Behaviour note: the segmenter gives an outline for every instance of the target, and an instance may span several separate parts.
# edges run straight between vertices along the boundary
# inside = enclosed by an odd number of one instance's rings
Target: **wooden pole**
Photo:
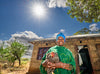
[[[80,70],[78,58],[79,58],[78,55],[78,48],[76,44],[75,46],[75,56],[76,68],[76,73],[79,74],[80,74]]]

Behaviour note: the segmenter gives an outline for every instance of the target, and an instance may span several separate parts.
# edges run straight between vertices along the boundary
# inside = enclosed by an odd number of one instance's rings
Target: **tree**
[[[4,51],[3,46],[1,46],[0,51],[0,60],[3,60],[4,58]]]
[[[9,48],[4,48],[6,49],[3,48],[4,44],[3,42],[3,44],[0,48],[0,61],[4,62],[4,61],[8,63],[8,65],[12,66],[11,65],[11,63],[14,62],[14,58],[12,54],[10,52]]]
[[[91,31],[87,28],[84,28],[79,31],[73,34],[76,35],[87,34],[91,33],[89,32]]]
[[[22,44],[19,43],[15,41],[10,44],[12,45],[4,49],[2,45],[1,47],[0,50],[0,60],[6,61],[10,62],[8,63],[13,66],[14,66],[15,60],[18,60],[19,62],[19,66],[21,63],[21,58],[25,52],[25,50],[28,48]],[[13,64],[14,65],[12,65],[12,64]]]
[[[4,45],[4,41],[1,45],[0,50],[0,60],[4,61],[6,58],[5,58],[7,50],[6,51],[3,47]]]
[[[18,43],[19,42],[14,41],[11,45],[9,49],[11,54],[12,54],[14,58],[13,57],[14,62],[13,60],[13,66],[16,59],[17,60],[18,58],[19,64],[20,66],[21,64],[21,58],[25,52],[25,50],[28,48],[22,44]]]
[[[76,35],[89,34],[100,33],[100,29],[93,31],[92,31],[87,28],[84,28],[80,30],[73,34]]]
[[[90,23],[93,21],[95,22],[99,22],[100,20],[100,0],[67,0],[66,5],[70,7],[69,11],[68,9],[68,15],[69,13],[72,18],[76,17],[78,21],[83,22],[84,21]]]

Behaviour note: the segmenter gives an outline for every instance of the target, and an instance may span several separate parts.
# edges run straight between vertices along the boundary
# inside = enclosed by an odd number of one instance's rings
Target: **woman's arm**
[[[72,65],[60,62],[59,63],[55,63],[55,68],[62,68],[68,70],[72,70]]]
[[[72,70],[72,65],[60,62],[59,63],[55,63],[55,68],[62,68],[68,70]]]
[[[72,65],[60,62],[58,63],[52,63],[48,61],[44,62],[42,65],[44,66],[42,67],[53,68],[55,69],[56,68],[62,68],[68,70],[72,70]]]

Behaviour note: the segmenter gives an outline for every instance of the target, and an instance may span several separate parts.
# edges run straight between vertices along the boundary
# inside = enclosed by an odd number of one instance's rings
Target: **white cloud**
[[[25,31],[23,32],[12,34],[12,38],[11,36],[10,41],[17,40],[15,39],[19,40],[24,41],[22,40],[26,41],[30,41],[38,39],[42,39],[44,37],[39,37],[38,35],[31,31]]]
[[[65,30],[64,29],[60,29],[60,32],[65,33]],[[54,33],[52,37],[56,37],[59,32],[58,33]]]
[[[2,44],[2,42],[4,41],[0,40],[0,44]]]
[[[4,41],[0,40],[0,48],[2,45],[4,49],[8,47],[9,45],[10,47],[10,45],[7,40]]]
[[[29,58],[31,58],[32,53],[33,49],[33,44],[28,43],[28,41],[33,41],[39,39],[43,39],[43,37],[39,36],[35,33],[31,31],[23,31],[25,32],[21,32],[13,34],[12,34],[10,39],[5,41],[0,40],[0,48],[2,44],[3,44],[3,48],[5,48],[9,46],[10,46],[11,43],[15,40],[20,43],[24,44],[26,46],[30,46],[27,50],[26,54],[22,57]],[[4,42],[4,45],[3,43]]]
[[[54,33],[52,37],[56,37],[58,33]]]
[[[62,7],[66,7],[66,4],[67,0],[48,0],[48,3],[47,4],[49,8]]]
[[[4,41],[0,40],[0,48],[2,46],[3,42]]]
[[[58,33],[50,34],[49,34],[45,37],[54,38],[55,38],[59,32],[61,32],[65,34],[66,36],[65,31],[64,29],[60,29]]]
[[[16,41],[25,45],[26,46],[30,45],[31,44],[27,42],[32,41],[39,39],[43,39],[43,37],[38,36],[38,35],[31,31],[23,31],[25,32],[21,32],[10,35],[13,36],[9,39],[9,43],[10,43],[16,40]]]
[[[60,32],[64,33],[66,31],[63,29],[61,29]]]
[[[92,24],[89,26],[89,30],[94,31],[98,31],[99,29],[97,26],[97,24]]]
[[[17,34],[12,34],[12,37],[25,37],[31,39],[33,38],[40,39],[43,37],[40,37],[31,31],[23,31],[25,32],[15,33]]]
[[[56,37],[58,33],[53,33],[55,34],[49,34],[45,37],[50,38],[55,38]]]
[[[3,47],[4,49],[10,46],[9,41],[5,40],[7,41],[4,41]]]
[[[27,58],[31,58],[32,53],[33,49],[33,44],[28,43],[28,41],[33,41],[39,39],[43,39],[43,37],[39,36],[35,33],[31,31],[23,31],[25,32],[21,32],[10,35],[12,36],[9,40],[10,43],[14,41],[15,40],[19,42],[20,43],[24,44],[26,46],[30,46],[30,48],[28,48],[27,53],[22,57]]]

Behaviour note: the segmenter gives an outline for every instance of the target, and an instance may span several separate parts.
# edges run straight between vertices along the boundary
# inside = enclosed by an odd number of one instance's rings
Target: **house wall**
[[[98,54],[100,54],[100,53],[97,52],[96,44],[100,44],[100,37],[90,37],[86,38],[80,38],[66,39],[66,41],[64,45],[66,48],[71,49],[69,50],[73,53],[74,59],[76,57],[77,53],[75,46],[82,45],[87,45],[88,47],[88,49],[90,57],[91,63],[93,68],[94,74],[100,74],[100,58]],[[37,74],[35,73],[39,74],[39,69],[41,62],[41,60],[37,60],[37,56],[39,47],[51,47],[56,45],[56,41],[54,40],[49,40],[47,41],[38,41],[34,43],[34,47],[33,50],[34,48],[32,55],[30,63],[29,72],[31,74],[32,73],[33,74]],[[48,45],[46,45],[47,42]]]
[[[30,61],[29,74],[32,74],[30,73],[35,74],[39,74],[39,69],[41,62],[41,60],[37,60],[38,50],[40,47],[51,47],[55,45],[56,45],[55,41],[48,41],[50,42],[46,41],[42,41],[40,42],[36,42],[34,45],[34,49],[33,47],[34,51],[32,53],[31,61]],[[45,44],[48,43],[48,45]]]

